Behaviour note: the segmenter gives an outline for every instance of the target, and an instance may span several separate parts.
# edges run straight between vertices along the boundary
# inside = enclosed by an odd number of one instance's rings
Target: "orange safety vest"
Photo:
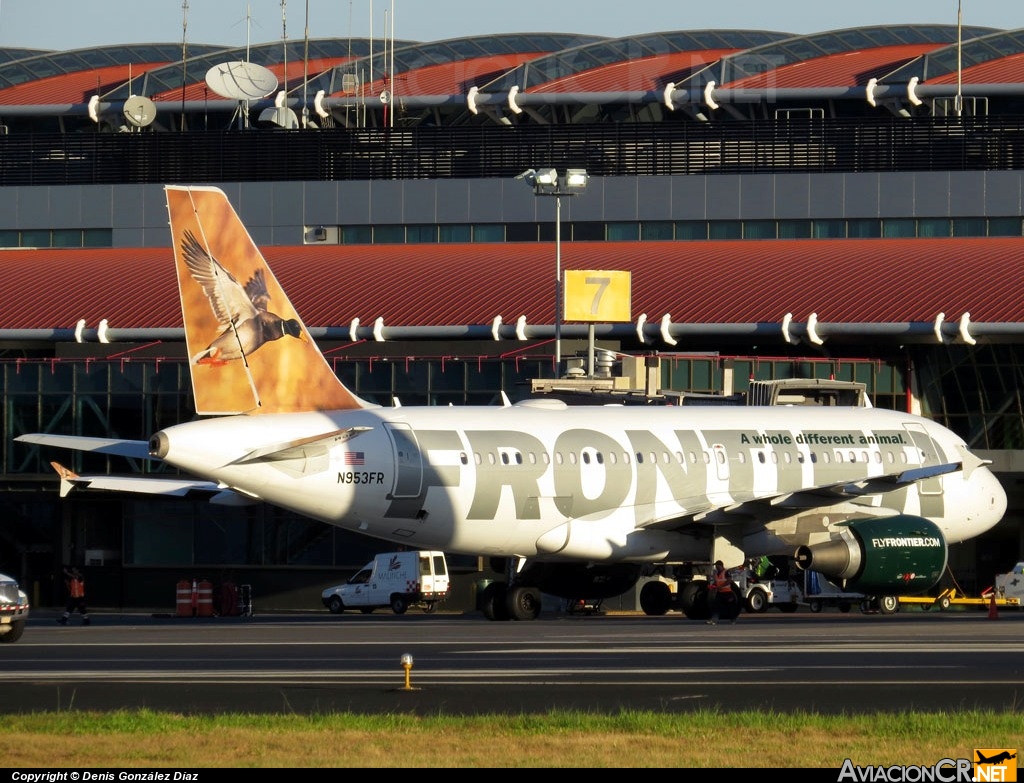
[[[71,598],[81,598],[85,596],[84,580],[77,577],[73,577],[68,580],[68,587]]]
[[[722,593],[732,593],[732,588],[731,581],[727,572],[724,570],[720,572],[716,571],[714,575],[714,586],[716,590]]]

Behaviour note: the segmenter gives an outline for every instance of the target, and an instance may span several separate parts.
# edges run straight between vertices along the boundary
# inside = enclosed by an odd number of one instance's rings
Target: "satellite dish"
[[[154,102],[147,98],[142,96],[131,96],[125,102],[123,109],[124,116],[129,123],[136,127],[145,127],[149,125],[154,121],[156,114],[156,108]]]
[[[257,64],[241,61],[234,61],[215,65],[206,72],[205,83],[216,94],[226,98],[240,100],[255,100],[267,97],[278,88],[278,79],[270,70]]]

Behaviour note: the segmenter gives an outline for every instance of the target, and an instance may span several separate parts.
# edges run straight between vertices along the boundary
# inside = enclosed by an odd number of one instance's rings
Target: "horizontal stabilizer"
[[[151,478],[135,476],[120,477],[101,474],[79,475],[57,462],[51,462],[61,481],[60,494],[63,498],[74,488],[97,490],[116,491],[169,496],[185,496],[193,492],[216,495],[228,494],[239,496],[214,482],[180,478]]]
[[[139,440],[114,439],[35,433],[17,436],[14,440],[18,442],[29,443],[79,451],[109,454],[148,460],[154,459],[149,453],[148,442]]]

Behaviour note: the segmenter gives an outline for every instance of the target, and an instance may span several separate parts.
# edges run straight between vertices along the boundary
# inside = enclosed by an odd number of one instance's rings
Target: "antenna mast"
[[[183,14],[182,31],[182,88],[181,96],[182,102],[181,111],[180,130],[184,131],[185,119],[185,108],[187,77],[187,68],[186,64],[187,60],[187,16],[189,4],[187,0],[183,0],[182,5]]]

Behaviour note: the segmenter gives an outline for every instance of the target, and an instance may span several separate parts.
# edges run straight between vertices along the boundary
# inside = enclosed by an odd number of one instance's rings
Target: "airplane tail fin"
[[[199,186],[165,186],[166,195],[196,411],[201,415],[248,413],[273,413],[377,407],[355,395],[341,383],[315,343],[224,193],[220,188]]]

